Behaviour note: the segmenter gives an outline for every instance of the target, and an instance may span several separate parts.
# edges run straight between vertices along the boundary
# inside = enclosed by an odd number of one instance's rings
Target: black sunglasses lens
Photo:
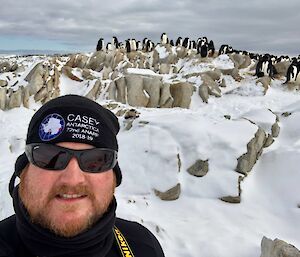
[[[81,169],[85,171],[94,173],[106,171],[113,168],[115,164],[115,153],[112,151],[100,149],[92,149],[82,152],[82,153],[80,157],[80,163]]]
[[[33,146],[32,151],[32,158],[35,165],[39,167],[44,169],[55,170],[61,170],[65,168],[66,167],[69,160],[69,157],[67,152],[60,148],[52,145],[36,145],[38,146]]]

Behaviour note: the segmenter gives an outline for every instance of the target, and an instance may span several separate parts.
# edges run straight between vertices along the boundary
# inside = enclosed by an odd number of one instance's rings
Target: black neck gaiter
[[[13,194],[13,202],[16,218],[17,231],[26,247],[35,255],[41,257],[104,257],[110,250],[114,241],[113,228],[115,221],[116,201],[114,197],[109,209],[93,227],[86,231],[76,236],[69,238],[60,237],[51,232],[51,231],[31,222],[29,215],[19,197],[18,191],[18,187],[15,187]]]

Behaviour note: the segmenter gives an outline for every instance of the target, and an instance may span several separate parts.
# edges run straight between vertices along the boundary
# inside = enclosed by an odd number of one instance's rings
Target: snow
[[[263,88],[255,83],[255,78],[245,73],[240,83],[225,75],[227,88],[222,88],[221,98],[210,97],[207,104],[202,102],[197,92],[192,96],[191,109],[135,108],[141,115],[134,121],[130,130],[125,129],[128,121],[119,116],[121,129],[118,135],[119,145],[119,162],[123,175],[123,181],[116,191],[118,203],[117,216],[139,222],[147,227],[156,235],[164,250],[167,257],[193,257],[197,256],[218,257],[260,257],[260,243],[263,235],[272,239],[279,238],[300,248],[300,207],[300,174],[299,170],[300,148],[300,93],[286,90],[281,80],[274,80],[266,95],[263,95]],[[0,220],[13,214],[12,202],[7,189],[17,156],[23,152],[28,124],[35,111],[42,104],[34,102],[32,96],[29,109],[22,107],[6,111],[0,111],[0,196]],[[271,146],[264,149],[262,155],[241,185],[242,193],[240,204],[223,203],[219,198],[227,195],[238,196],[238,177],[242,175],[235,171],[238,157],[247,151],[247,144],[253,137],[260,125],[267,133],[271,133],[271,126],[276,122],[276,114],[279,119],[280,133]],[[217,67],[226,69],[233,68],[231,60],[226,55],[222,55],[203,64],[181,59],[177,65],[182,68],[179,76],[213,69]],[[60,81],[61,95],[72,93],[85,96],[95,82],[74,82],[62,74]],[[153,188],[164,192],[178,183],[181,183],[181,195],[177,201],[162,201],[154,193]],[[197,159],[209,160],[209,172],[203,177],[194,177],[186,171]],[[153,75],[154,71],[138,69],[127,69],[128,73]],[[22,60],[32,67],[39,59],[33,58]],[[202,83],[200,77],[193,77],[189,80],[198,85]],[[107,100],[101,96],[96,100],[102,104],[108,104]],[[289,117],[282,116],[282,112],[291,112]],[[171,80],[169,75],[163,75],[163,80]],[[223,115],[230,115],[230,119],[226,119]],[[160,55],[166,53],[160,48]],[[132,107],[119,104],[125,108]],[[178,157],[181,163],[179,168]]]

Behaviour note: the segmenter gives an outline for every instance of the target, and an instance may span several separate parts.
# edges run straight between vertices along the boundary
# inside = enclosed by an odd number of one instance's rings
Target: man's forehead
[[[55,145],[61,146],[63,147],[72,149],[77,150],[90,149],[95,148],[94,146],[89,144],[76,142],[60,142]]]

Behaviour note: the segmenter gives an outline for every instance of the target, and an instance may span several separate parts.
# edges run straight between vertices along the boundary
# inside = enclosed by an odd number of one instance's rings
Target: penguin
[[[164,45],[169,43],[169,41],[168,37],[166,33],[162,33],[161,38],[161,44],[163,44]]]
[[[131,46],[130,41],[131,40],[127,39],[125,44],[126,50],[127,53],[131,52]]]
[[[177,41],[176,39],[176,44],[174,45],[178,46],[182,46],[183,40],[182,42],[182,37],[178,37]]]
[[[289,82],[291,82],[293,83],[300,80],[300,62],[298,62],[295,58],[289,67],[287,71],[287,72],[286,78],[287,77],[286,82],[283,83],[285,84]]]
[[[142,43],[139,41],[137,41],[136,44],[136,49],[140,51],[143,49]]]
[[[98,41],[96,48],[96,51],[100,51],[104,49],[104,39],[102,38],[101,37]]]
[[[197,49],[197,45],[195,40],[192,40],[190,43],[190,49]]]
[[[113,49],[113,47],[111,43],[107,43],[106,48],[107,51],[112,51]]]
[[[150,40],[148,38],[144,38],[142,42],[143,51],[144,50],[146,50],[147,42]]]
[[[266,54],[260,58],[256,66],[256,72],[255,74],[257,77],[270,76],[272,79],[276,71],[272,63],[271,56],[267,54]]]
[[[116,36],[113,36],[112,43],[112,44],[116,50],[117,49],[119,48],[119,42]]]
[[[182,46],[186,48],[189,48],[190,44],[190,41],[188,37],[186,37],[183,41]]]
[[[233,48],[229,45],[221,45],[219,52],[219,55],[224,54],[233,53]]]
[[[154,50],[154,43],[150,40],[148,40],[147,43],[146,48],[146,52],[150,52]]]
[[[174,42],[171,38],[170,43],[171,44],[169,45],[174,46]]]
[[[135,39],[132,39],[128,42],[130,42],[130,45],[131,51],[136,51],[137,50],[136,41]]]
[[[208,44],[208,56],[209,56],[213,57],[215,52],[215,50],[214,43],[211,39]]]
[[[197,51],[197,53],[200,53],[200,55],[203,59],[204,58],[208,57],[209,52],[208,51],[208,44],[202,44],[204,45],[198,44]]]

